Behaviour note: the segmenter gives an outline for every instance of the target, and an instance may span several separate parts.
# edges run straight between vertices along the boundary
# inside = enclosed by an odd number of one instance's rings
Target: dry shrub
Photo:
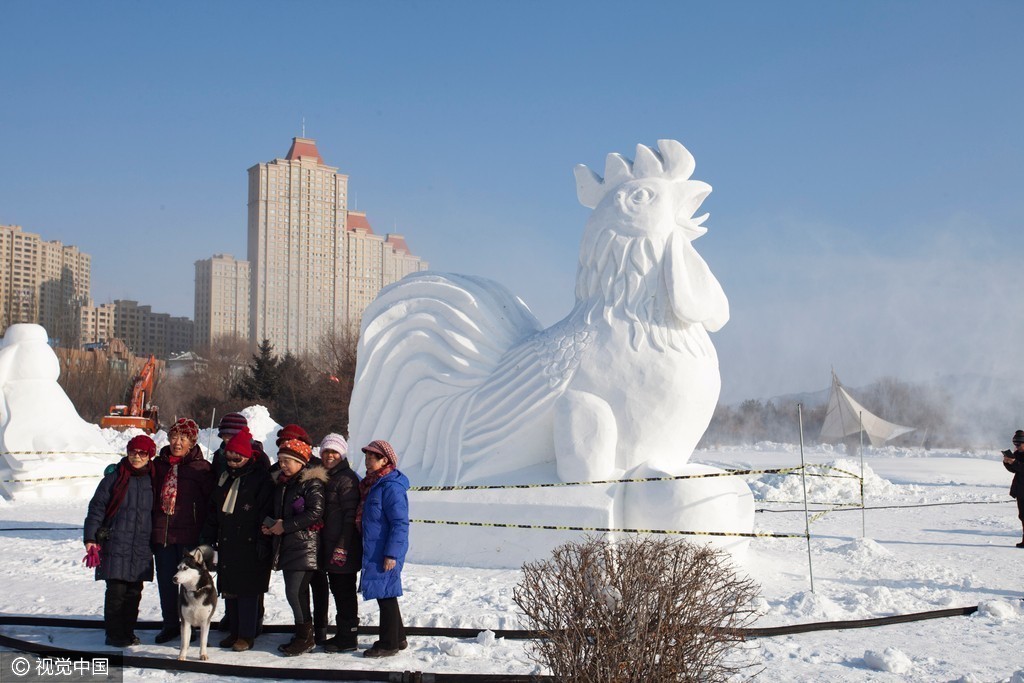
[[[556,680],[579,682],[724,681],[751,666],[736,646],[744,640],[741,629],[754,619],[751,602],[760,589],[755,582],[734,572],[729,554],[711,547],[668,538],[634,537],[613,542],[603,538],[590,538],[578,543],[570,542],[555,549],[550,560],[524,564],[522,581],[514,590],[514,600],[525,614],[529,627],[542,633],[529,654],[535,661],[548,667]]]

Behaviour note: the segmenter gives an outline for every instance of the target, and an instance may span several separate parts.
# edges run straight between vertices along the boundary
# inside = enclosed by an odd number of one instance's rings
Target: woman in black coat
[[[337,635],[326,641],[323,648],[328,652],[344,652],[358,650],[357,631],[359,622],[356,577],[362,563],[362,538],[354,523],[360,499],[358,475],[351,468],[347,458],[348,444],[340,434],[330,433],[320,443],[320,458],[327,473],[324,525],[321,534],[319,571],[326,573],[337,611]]]
[[[1013,451],[1008,450],[1002,451],[1003,464],[1006,469],[1014,474],[1009,493],[1011,497],[1016,499],[1019,519],[1024,526],[1024,430],[1017,430],[1012,439],[1014,447]],[[1024,548],[1024,536],[1021,541],[1015,545],[1019,548]]]
[[[148,436],[140,435],[130,440],[127,446],[127,456],[116,465],[108,467],[90,502],[84,525],[84,542],[87,553],[85,560],[88,567],[95,567],[95,580],[105,580],[104,623],[107,645],[122,648],[140,643],[134,632],[144,581],[152,581],[154,575],[151,549],[152,513],[154,498],[151,461],[156,451],[155,443]]]
[[[266,468],[260,465],[247,428],[243,428],[225,444],[225,470],[220,476],[211,498],[211,508],[202,536],[204,542],[216,546],[218,553],[217,586],[225,601],[230,634],[220,642],[220,647],[229,647],[238,652],[252,649],[256,635],[260,598],[268,590],[271,567],[271,538],[261,533],[262,521],[272,512],[274,487]]]
[[[322,523],[325,495],[323,489],[328,476],[322,465],[309,466],[312,448],[303,441],[292,439],[279,444],[278,461],[281,470],[275,474],[276,486],[273,497],[275,523],[270,527],[263,526],[263,533],[273,535],[273,567],[282,571],[285,585],[285,596],[292,610],[295,623],[295,635],[289,643],[279,646],[279,651],[291,657],[312,650],[315,645],[312,616],[310,608],[310,583],[318,567],[319,533]]]

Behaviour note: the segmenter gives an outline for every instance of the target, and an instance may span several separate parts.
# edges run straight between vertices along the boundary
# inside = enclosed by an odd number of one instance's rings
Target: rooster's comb
[[[574,172],[577,182],[577,192],[580,203],[589,208],[594,208],[609,191],[627,181],[640,178],[658,177],[676,181],[688,181],[695,168],[695,161],[691,153],[680,143],[674,140],[658,140],[658,152],[642,144],[637,145],[635,158],[632,162],[616,152],[607,155],[604,178],[600,177],[586,166],[581,164],[575,167]]]

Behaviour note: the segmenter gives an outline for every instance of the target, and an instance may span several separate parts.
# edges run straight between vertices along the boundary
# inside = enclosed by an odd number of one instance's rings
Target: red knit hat
[[[252,447],[252,441],[251,434],[247,427],[242,427],[240,431],[233,436],[225,445],[225,451],[235,453],[247,459],[252,458],[254,454]]]
[[[223,416],[218,426],[218,436],[223,440],[228,440],[242,429],[248,427],[247,419],[241,414],[236,412],[227,414]]]
[[[127,443],[126,452],[137,451],[143,451],[148,452],[150,458],[154,458],[156,451],[156,446],[154,441],[149,436],[142,434],[134,437]]]
[[[168,439],[176,433],[179,433],[185,436],[194,443],[198,440],[198,435],[199,429],[197,423],[188,418],[180,418],[168,429]]]
[[[281,429],[277,433],[276,445],[280,448],[284,442],[291,440],[298,440],[303,442],[311,447],[313,444],[312,440],[306,431],[300,426],[296,424],[288,424]]]

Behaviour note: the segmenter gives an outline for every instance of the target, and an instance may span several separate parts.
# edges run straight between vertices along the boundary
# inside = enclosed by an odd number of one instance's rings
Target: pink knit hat
[[[393,448],[387,441],[379,440],[375,440],[361,449],[365,453],[373,453],[379,457],[384,458],[391,465],[396,468],[398,467],[398,457]]]

